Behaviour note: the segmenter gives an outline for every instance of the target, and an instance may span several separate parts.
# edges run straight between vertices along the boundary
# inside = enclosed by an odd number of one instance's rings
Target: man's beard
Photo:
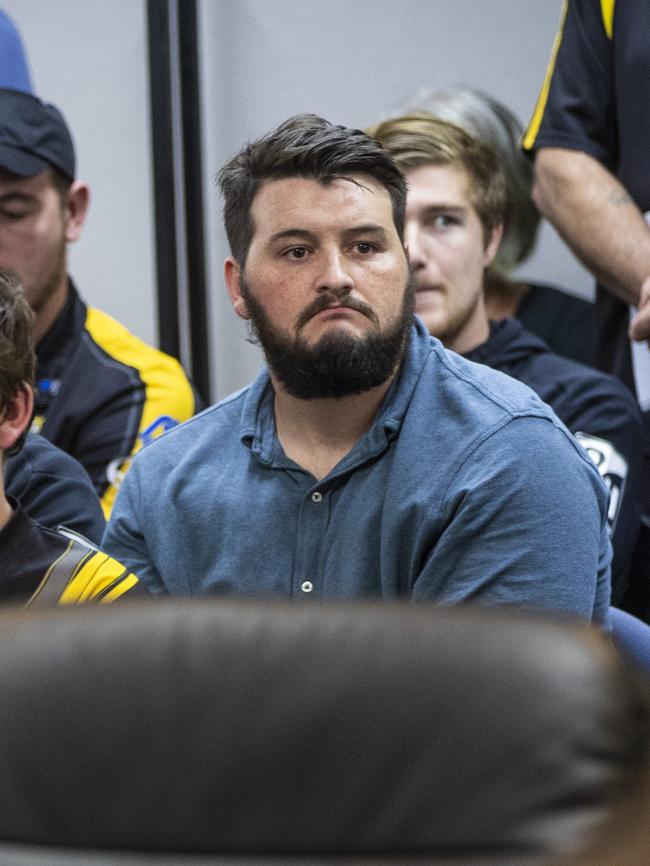
[[[365,336],[355,337],[344,328],[334,328],[310,346],[298,335],[292,339],[281,334],[271,323],[265,311],[252,294],[242,275],[241,290],[250,318],[250,326],[254,340],[261,345],[270,368],[287,393],[302,400],[343,397],[365,392],[386,382],[396,369],[404,353],[407,336],[413,323],[414,291],[412,279],[407,282],[399,315],[386,331],[379,330],[377,317],[369,306],[348,296],[325,292],[314,300],[298,318],[296,325],[297,330],[319,311],[335,304],[358,310],[378,326]]]

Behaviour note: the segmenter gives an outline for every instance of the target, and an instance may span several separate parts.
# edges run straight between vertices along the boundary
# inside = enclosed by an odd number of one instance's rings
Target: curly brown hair
[[[4,408],[13,398],[23,384],[33,385],[35,369],[35,359],[33,335],[33,314],[18,280],[10,273],[0,270],[0,410]]]

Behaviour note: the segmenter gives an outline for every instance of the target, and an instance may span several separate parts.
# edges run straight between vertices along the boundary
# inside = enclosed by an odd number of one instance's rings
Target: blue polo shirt
[[[155,441],[137,456],[123,483],[102,546],[130,568],[154,592],[176,594],[227,593],[337,599],[368,597],[428,599],[448,604],[472,601],[566,611],[603,623],[608,620],[610,549],[606,525],[607,493],[593,464],[552,412],[530,389],[509,377],[448,352],[416,320],[402,366],[385,397],[372,426],[332,471],[320,482],[285,455],[275,429],[273,388],[265,369],[252,384]]]

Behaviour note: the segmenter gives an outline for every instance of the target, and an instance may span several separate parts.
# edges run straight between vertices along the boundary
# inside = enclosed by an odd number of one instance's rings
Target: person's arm
[[[413,599],[431,599],[445,605],[469,602],[515,606],[531,610],[553,611],[582,616],[607,627],[609,619],[611,545],[609,541],[606,518],[608,495],[595,467],[565,429],[546,419],[524,416],[496,429],[479,447],[473,448],[448,484],[443,509],[447,526],[434,543],[413,588]]]
[[[644,280],[641,288],[638,306],[638,312],[632,320],[630,324],[629,334],[630,338],[636,341],[641,341],[650,339],[650,276]]]
[[[146,499],[141,496],[137,462],[136,466],[127,474],[121,487],[113,510],[101,543],[101,549],[115,559],[121,562],[138,577],[145,588],[154,595],[166,592],[160,575],[154,563],[142,531],[142,520],[148,509]]]
[[[533,196],[538,207],[584,264],[593,272],[599,281],[625,302],[637,306],[640,302],[641,285],[650,275],[650,232],[627,190],[614,176],[619,156],[618,110],[614,73],[615,61],[613,47],[616,35],[614,4],[603,4],[587,0],[566,0],[546,76],[522,145],[525,152],[535,159],[535,180]],[[650,338],[650,313],[639,320],[634,331],[635,339]]]
[[[639,209],[619,181],[596,159],[583,151],[554,147],[544,147],[536,152],[533,197],[539,210],[552,223],[569,246],[596,278],[626,303],[638,306],[642,283],[650,274],[650,231]],[[638,333],[637,339],[650,338],[650,315],[647,333]],[[644,330],[640,323],[638,331]]]
[[[87,473],[75,459],[38,435],[29,433],[23,447],[16,455],[7,458],[5,466],[5,486],[7,493],[19,500],[24,511],[36,522],[43,526],[54,529],[61,525],[80,533],[94,543],[99,543],[105,528],[105,521],[98,496]]]

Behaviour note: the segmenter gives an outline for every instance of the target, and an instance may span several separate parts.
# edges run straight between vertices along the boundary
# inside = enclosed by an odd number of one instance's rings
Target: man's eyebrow
[[[369,223],[351,227],[343,231],[342,236],[344,240],[347,240],[355,238],[361,235],[366,236],[370,236],[384,241],[388,239],[388,234],[385,228],[381,225]]]
[[[268,240],[268,244],[271,245],[286,240],[290,238],[312,242],[315,242],[316,238],[314,234],[308,230],[296,228],[288,228],[271,235]]]
[[[434,205],[429,205],[422,208],[420,213],[424,216],[433,216],[442,213],[452,213],[460,215],[466,213],[467,209],[465,206],[449,203],[441,202]]]
[[[306,229],[292,228],[287,228],[271,235],[268,240],[268,245],[275,245],[279,243],[290,239],[295,240],[300,240],[311,243],[317,243],[317,238],[316,234]],[[346,229],[342,233],[342,237],[344,241],[348,241],[361,235],[370,236],[383,240],[387,239],[388,235],[384,227],[378,224],[369,224],[356,225]]]

